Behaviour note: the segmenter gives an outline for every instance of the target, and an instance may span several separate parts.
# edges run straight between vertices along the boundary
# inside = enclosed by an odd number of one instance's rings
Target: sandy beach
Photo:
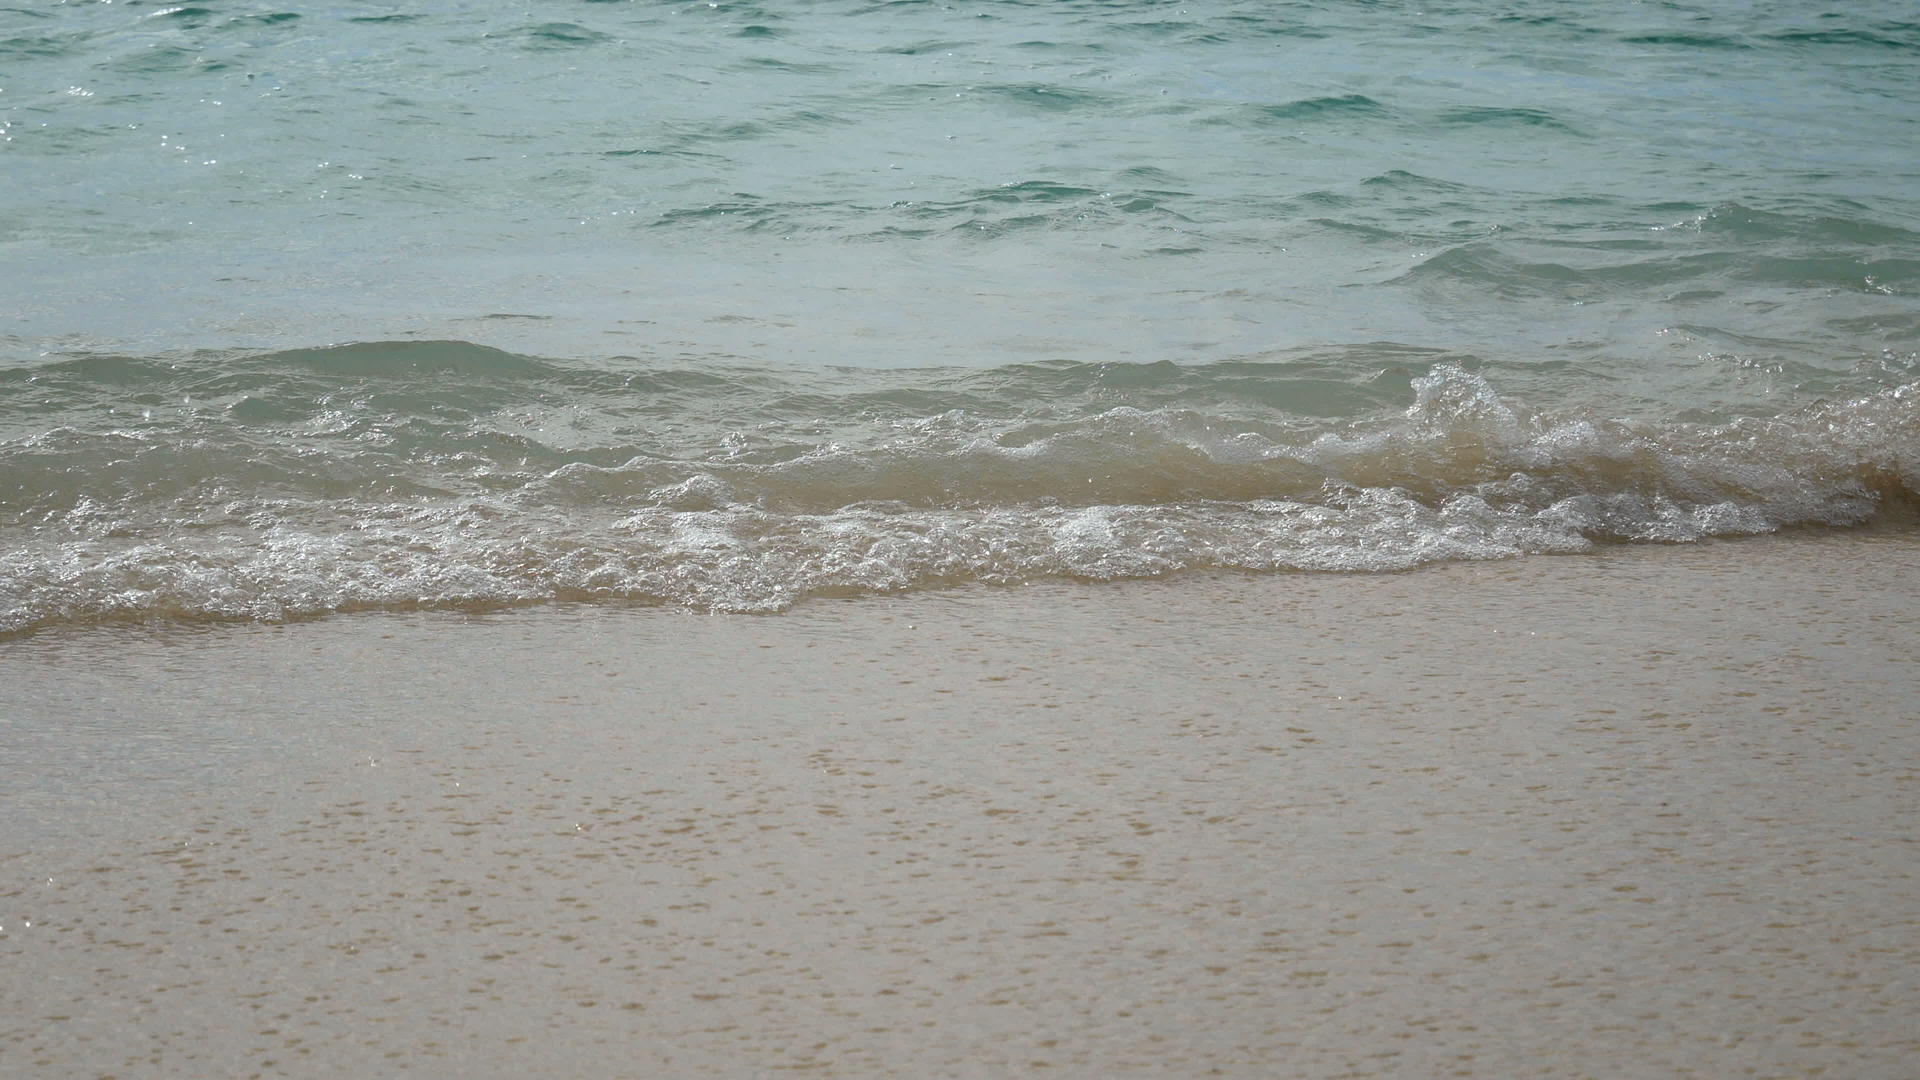
[[[1000,1077],[1912,1077],[1920,1066],[1920,660],[1920,536],[1889,528],[1443,566],[1395,575],[1200,575],[1108,585],[1062,583],[809,602],[778,616],[707,616],[660,608],[550,607],[487,614],[356,614],[300,623],[68,629],[0,642],[0,1070],[18,1077]]]

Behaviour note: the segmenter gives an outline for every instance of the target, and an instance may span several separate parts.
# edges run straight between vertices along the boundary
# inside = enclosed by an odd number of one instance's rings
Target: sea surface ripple
[[[279,618],[371,607],[478,606],[608,598],[766,612],[815,596],[1066,576],[1101,579],[1196,569],[1385,571],[1431,562],[1901,519],[1914,495],[1920,336],[1920,24],[1908,4],[1872,0],[1829,11],[1774,0],[1507,4],[1104,0],[587,2],[550,5],[116,1],[0,7],[0,632],[124,618]]]

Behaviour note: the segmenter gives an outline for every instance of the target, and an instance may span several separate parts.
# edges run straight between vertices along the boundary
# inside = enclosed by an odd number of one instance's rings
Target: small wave
[[[1904,258],[1862,259],[1854,254],[1815,253],[1752,257],[1744,261],[1735,274],[1740,280],[1805,288],[1819,288],[1853,292],[1887,294],[1907,292],[1920,283],[1920,259]]]
[[[1389,115],[1389,110],[1372,98],[1358,94],[1307,98],[1285,103],[1253,107],[1255,112],[1264,119],[1289,123],[1308,120],[1335,120],[1345,118],[1375,118]]]
[[[1729,421],[1623,420],[1576,409],[1535,409],[1501,395],[1484,375],[1417,350],[1376,345],[1363,355],[1428,363],[1361,376],[1337,356],[1203,366],[1038,364],[980,372],[790,373],[738,368],[628,372],[519,357],[454,343],[401,343],[271,354],[210,374],[208,361],[58,362],[0,382],[0,404],[43,411],[46,392],[66,387],[71,423],[0,444],[0,632],[126,618],[280,619],[370,608],[491,606],[604,597],[734,611],[777,611],[805,597],[1063,577],[1103,580],[1195,570],[1387,572],[1444,560],[1582,551],[1607,542],[1682,542],[1814,524],[1853,526],[1920,496],[1920,384]],[[99,417],[80,391],[176,402],[162,415]],[[175,387],[240,393],[222,402],[178,403]]]
[[[1398,169],[1393,169],[1361,180],[1360,187],[1366,189],[1416,193],[1448,193],[1467,192],[1473,190],[1466,185]]]
[[[86,32],[59,34],[26,34],[0,39],[0,60],[15,59],[21,60],[56,57],[79,53],[94,35]]]
[[[516,43],[527,49],[539,51],[569,49],[593,46],[613,40],[610,35],[571,22],[548,22],[524,26],[501,32],[489,32],[486,37]]]
[[[1429,286],[1438,284],[1506,297],[1520,297],[1541,295],[1562,296],[1595,291],[1591,277],[1577,268],[1555,262],[1525,262],[1499,245],[1488,243],[1466,243],[1457,245],[1426,258],[1391,280],[1408,285]]]
[[[1752,45],[1736,36],[1718,34],[1680,31],[1662,32],[1625,35],[1620,40],[1626,44],[1668,46],[1679,48],[1740,50],[1751,49]]]
[[[1844,216],[1844,199],[1792,210],[1762,210],[1727,202],[1707,207],[1676,205],[1643,208],[1652,221],[1678,213],[1686,216],[1647,228],[1586,237],[1530,236],[1518,230],[1493,233],[1484,228],[1420,236],[1423,242],[1440,248],[1389,280],[1422,288],[1507,297],[1555,296],[1583,302],[1628,295],[1649,288],[1723,290],[1733,283],[1814,293],[1830,290],[1900,296],[1920,285],[1920,262],[1909,256],[1915,234],[1903,227],[1866,216]],[[1362,208],[1337,218],[1314,217],[1315,224],[1389,244],[1410,234],[1376,208]]]
[[[975,95],[1029,111],[1046,112],[1064,112],[1090,108],[1114,107],[1115,102],[1111,95],[1056,84],[1040,83],[1017,83],[981,86],[970,92]]]
[[[191,26],[202,25],[216,14],[211,8],[188,5],[176,5],[149,13],[143,18]]]
[[[503,376],[524,377],[551,373],[551,366],[531,358],[493,348],[460,341],[350,343],[319,348],[281,351],[261,358],[265,363],[301,367],[336,375],[366,376],[409,375],[444,372],[473,376]]]
[[[255,29],[271,27],[290,27],[301,19],[301,15],[294,12],[261,12],[249,14],[232,16],[222,28],[243,29]]]
[[[1865,246],[1898,245],[1910,248],[1920,243],[1920,233],[1870,216],[1869,208],[1846,200],[1833,200],[1804,210],[1769,210],[1731,202],[1715,204],[1685,222],[1704,235],[1746,242],[1793,240],[1825,245]]]
[[[1550,27],[1560,31],[1586,35],[1600,33],[1597,29],[1567,17],[1547,15],[1532,15],[1507,14],[1494,17],[1493,22],[1497,24],[1537,27]]]
[[[873,51],[883,54],[915,56],[919,55],[938,54],[967,46],[966,42],[950,39],[922,39],[909,42],[877,46]]]
[[[223,62],[205,57],[198,49],[156,44],[151,47],[139,49],[113,58],[103,65],[110,70],[127,75],[158,75],[171,73],[212,71],[227,66]]]
[[[1877,30],[1849,29],[1787,31],[1768,35],[1766,39],[1783,45],[1858,46],[1905,51],[1920,49],[1920,34],[1913,31],[1910,24],[1893,23],[1884,25]]]
[[[1575,128],[1544,109],[1529,108],[1476,106],[1446,109],[1438,115],[1443,124],[1474,126],[1481,125],[1513,126],[1528,129],[1547,130],[1570,134],[1579,134]]]

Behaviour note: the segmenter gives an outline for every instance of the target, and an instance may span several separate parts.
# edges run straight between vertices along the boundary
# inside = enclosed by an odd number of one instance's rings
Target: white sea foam
[[[1200,570],[1389,572],[1445,560],[1579,552],[1607,542],[1685,542],[1807,525],[1857,525],[1914,500],[1920,431],[1913,384],[1717,422],[1610,418],[1578,405],[1544,409],[1503,393],[1487,373],[1444,362],[1407,380],[1410,402],[1309,423],[1279,406],[1203,400],[1247,370],[1161,369],[1133,389],[1138,402],[1020,392],[1056,370],[1007,369],[995,392],[1023,404],[988,408],[929,375],[917,401],[971,400],[977,408],[822,425],[783,413],[789,401],[834,410],[800,375],[739,379],[725,392],[705,387],[704,408],[760,419],[748,441],[717,425],[703,429],[707,448],[622,429],[631,397],[583,395],[568,446],[549,446],[495,419],[520,415],[518,402],[567,390],[564,367],[534,365],[532,376],[411,376],[365,385],[351,423],[318,430],[306,422],[339,393],[297,376],[260,381],[246,419],[216,404],[180,408],[136,426],[79,421],[0,445],[0,630],[131,617],[285,618],[364,608],[512,605],[566,599],[630,599],[730,611],[777,611],[805,597],[1066,576],[1102,580]],[[35,378],[117,395],[82,369],[56,364]],[[168,364],[154,369],[155,386],[202,376]],[[840,394],[872,393],[855,379]],[[688,412],[677,431],[699,431]]]

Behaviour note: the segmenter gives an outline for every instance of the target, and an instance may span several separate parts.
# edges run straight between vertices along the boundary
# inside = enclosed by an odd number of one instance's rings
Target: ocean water
[[[439,3],[90,0],[0,7],[0,633],[132,619],[281,619],[351,610],[615,600],[775,612],[805,598],[1066,577],[1101,580],[1221,567],[1256,572],[1386,572],[1432,563],[1909,519],[1920,475],[1920,24],[1911,4],[1674,3],[1053,0]]]

